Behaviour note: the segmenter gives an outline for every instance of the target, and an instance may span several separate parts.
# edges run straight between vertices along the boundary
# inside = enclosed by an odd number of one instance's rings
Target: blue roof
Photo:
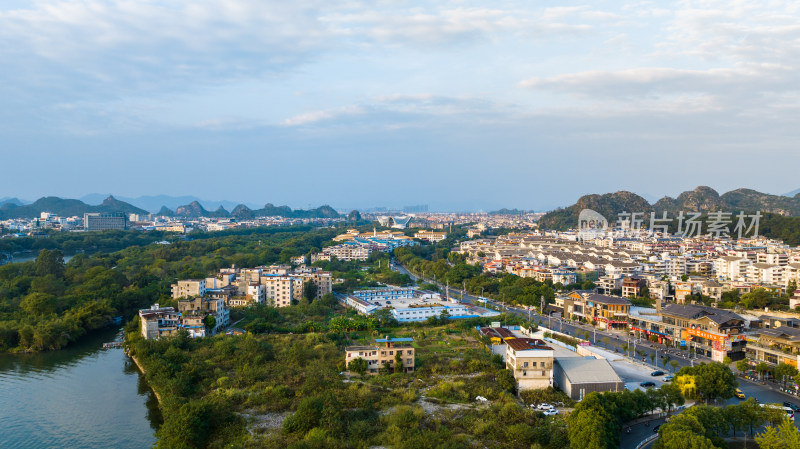
[[[406,338],[393,338],[377,339],[376,342],[412,342],[413,338],[408,337]]]

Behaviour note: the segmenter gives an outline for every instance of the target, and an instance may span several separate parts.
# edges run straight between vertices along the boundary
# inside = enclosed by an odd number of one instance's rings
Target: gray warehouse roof
[[[613,369],[608,361],[604,359],[585,358],[577,357],[562,358],[558,357],[556,361],[563,371],[571,384],[596,383],[623,382]]]

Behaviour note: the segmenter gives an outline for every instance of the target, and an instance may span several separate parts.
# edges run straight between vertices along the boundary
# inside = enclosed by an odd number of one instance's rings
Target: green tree
[[[19,306],[28,313],[35,316],[47,315],[48,314],[55,313],[57,308],[57,300],[55,296],[43,293],[31,293],[23,298]]]
[[[784,382],[785,383],[787,378],[792,379],[798,374],[798,369],[791,365],[784,363],[780,363],[774,368],[775,378]]]
[[[673,383],[666,383],[658,389],[663,398],[663,402],[666,406],[668,413],[674,408],[682,405],[685,403],[685,399],[681,392],[680,387]]]
[[[703,364],[693,367],[684,367],[678,373],[678,375],[690,375],[694,376],[696,386],[698,395],[707,402],[719,399],[729,399],[733,396],[738,385],[737,381],[729,366],[718,362],[714,362],[707,364]]]
[[[761,449],[800,449],[800,432],[794,424],[789,420],[785,420],[777,427],[769,426],[761,433],[756,436],[755,440]]]
[[[207,329],[211,330],[215,329],[217,323],[216,319],[213,315],[209,315],[204,318],[204,324]]]
[[[617,446],[609,428],[612,419],[606,411],[602,408],[596,407],[590,408],[578,408],[569,415],[567,419],[569,440],[571,449],[610,449]]]
[[[741,411],[745,424],[749,429],[750,434],[753,435],[754,428],[760,427],[764,422],[766,418],[764,410],[753,398],[749,398],[738,405]]]
[[[750,366],[749,361],[746,359],[742,359],[736,362],[736,369],[740,372],[745,372],[749,370]]]
[[[403,371],[403,365],[402,352],[403,351],[399,350],[395,352],[394,363],[394,372],[397,373],[402,373]]]
[[[772,371],[772,368],[768,364],[764,362],[761,362],[757,365],[756,365],[755,369],[762,377],[766,374]]]
[[[64,277],[65,269],[65,265],[61,251],[57,250],[50,251],[46,249],[42,249],[38,255],[34,263],[34,268],[37,275],[42,276],[52,275],[58,278]]]
[[[686,413],[682,413],[673,417],[669,422],[662,425],[659,431],[659,437],[653,445],[654,449],[714,449],[716,448],[712,441],[705,436],[706,430],[697,417]]]
[[[366,372],[368,368],[368,362],[364,359],[359,357],[354,359],[350,361],[347,368],[351,371],[363,376]]]
[[[303,283],[303,296],[308,302],[312,302],[317,296],[318,288],[315,282],[311,280],[309,280]]]
[[[505,370],[498,371],[496,377],[498,385],[505,390],[514,393],[516,390],[516,380],[510,370]]]

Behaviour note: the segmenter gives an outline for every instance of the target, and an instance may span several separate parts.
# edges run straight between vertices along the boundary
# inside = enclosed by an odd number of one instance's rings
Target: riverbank
[[[144,377],[145,375],[145,384],[146,382],[146,371],[142,365],[138,360],[135,355],[128,355],[126,350],[126,355],[132,360],[139,370]],[[148,384],[147,385],[152,392],[156,398],[160,406],[162,400],[160,394]]]

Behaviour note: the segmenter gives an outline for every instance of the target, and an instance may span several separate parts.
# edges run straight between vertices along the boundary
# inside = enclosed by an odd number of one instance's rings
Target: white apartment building
[[[723,256],[714,260],[714,269],[717,277],[724,280],[741,281],[745,279],[747,272],[747,266],[749,266],[751,262],[747,257],[735,256]]]
[[[779,285],[783,283],[783,267],[775,264],[765,263],[753,263],[747,267],[746,274],[746,281],[753,283],[763,283]]]

